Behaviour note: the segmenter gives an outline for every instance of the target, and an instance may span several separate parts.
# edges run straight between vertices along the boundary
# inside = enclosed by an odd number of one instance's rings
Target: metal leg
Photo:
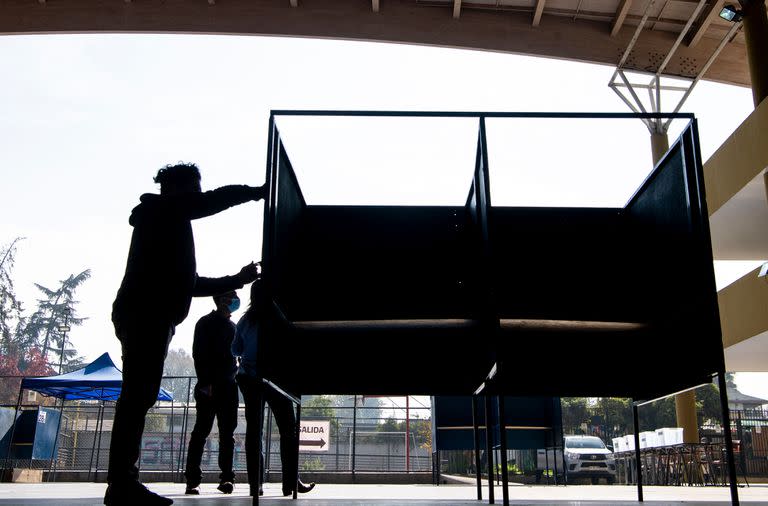
[[[471,396],[472,408],[473,427],[474,443],[474,451],[476,476],[477,500],[482,500],[481,466],[480,453],[480,441],[479,420],[479,416],[477,404],[477,396]],[[486,431],[487,429],[487,423],[486,425]]]
[[[634,401],[632,406],[633,412],[634,437],[635,443],[635,464],[637,481],[638,499],[639,502],[643,502],[643,482],[639,434],[639,423],[638,408]]]
[[[500,459],[502,483],[502,494],[504,506],[509,506],[508,479],[507,448],[504,403],[504,396],[500,394],[497,398],[497,402],[499,413],[499,431],[500,453]]]
[[[296,467],[296,481],[294,484],[293,495],[293,499],[296,500],[298,496],[298,487],[299,477],[298,473],[299,465],[299,447],[300,435],[301,407],[300,402],[296,407],[296,439],[297,443],[296,448],[296,457],[295,461]]]
[[[355,483],[356,481],[355,469],[356,467],[356,442],[357,420],[357,395],[355,395],[353,399],[353,417],[352,436],[351,453],[352,451],[351,460],[351,468],[352,482]]]
[[[730,487],[731,499],[732,505],[739,506],[738,488],[733,449],[733,444],[731,432],[730,415],[727,396],[725,375],[725,371],[721,370],[718,374],[718,381],[721,404],[727,459]]]
[[[61,425],[63,417],[64,411],[64,400],[62,397],[62,401],[60,410],[58,423],[52,451],[52,458],[51,463],[49,467],[49,472],[48,481],[56,481],[55,479],[57,470],[58,456],[58,447],[59,435],[61,431]]]
[[[98,429],[99,433],[97,446],[94,473],[94,482],[98,482],[98,475],[100,459],[100,453],[102,440],[104,412],[105,412],[104,401],[101,401],[101,410]]]
[[[485,398],[486,446],[487,468],[488,472],[489,494],[489,504],[494,504],[494,477],[495,473],[494,466],[493,449],[492,418],[492,408],[491,403],[492,401],[490,396],[486,391]]]

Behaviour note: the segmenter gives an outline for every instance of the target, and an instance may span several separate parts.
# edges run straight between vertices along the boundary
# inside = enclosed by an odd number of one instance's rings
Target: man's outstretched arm
[[[253,282],[259,277],[258,265],[252,262],[242,268],[238,274],[231,276],[226,276],[218,278],[210,278],[197,276],[192,295],[196,297],[202,297],[213,296],[241,288],[246,284]]]
[[[267,193],[264,186],[256,187],[245,185],[229,185],[205,192],[198,193],[192,192],[169,195],[165,197],[171,211],[186,219],[197,219],[213,215],[231,207],[250,201],[257,201],[263,199]]]

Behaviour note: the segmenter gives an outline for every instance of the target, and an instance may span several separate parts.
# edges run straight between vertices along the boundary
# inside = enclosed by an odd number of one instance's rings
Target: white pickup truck
[[[613,454],[605,445],[600,438],[593,436],[565,436],[564,443],[565,469],[563,469],[563,453],[559,450],[555,451],[551,449],[547,450],[541,449],[537,450],[537,483],[548,472],[551,477],[557,471],[558,481],[562,479],[563,471],[567,481],[582,478],[589,478],[593,484],[597,484],[600,478],[604,478],[608,484],[614,484],[616,477],[616,466]]]

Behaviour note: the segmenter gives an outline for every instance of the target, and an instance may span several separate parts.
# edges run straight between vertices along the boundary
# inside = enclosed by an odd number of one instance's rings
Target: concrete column
[[[675,403],[677,426],[684,428],[684,441],[687,443],[699,443],[697,416],[695,401],[695,393],[691,390],[675,396]],[[651,134],[651,145],[654,167],[669,149],[669,143],[667,133],[655,132]]]
[[[651,133],[651,145],[654,167],[669,149],[669,144],[668,137],[666,132],[662,133],[654,132],[656,133]]]
[[[695,393],[694,389],[675,395],[675,406],[677,425],[684,429],[683,435],[685,443],[699,443],[699,437]]]
[[[752,86],[754,104],[756,108],[768,94],[768,16],[766,12],[766,6],[764,0],[742,0],[742,7],[743,23],[747,54]]]

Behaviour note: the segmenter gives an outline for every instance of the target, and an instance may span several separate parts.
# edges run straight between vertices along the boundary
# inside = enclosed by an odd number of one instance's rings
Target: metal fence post
[[[189,406],[190,402],[191,386],[192,377],[187,377],[188,381],[187,398],[184,409],[184,419],[182,423],[182,430],[178,462],[177,471],[178,479],[181,480],[182,465],[186,452],[187,447],[186,442],[186,437],[188,426]]]
[[[356,464],[356,436],[357,414],[357,394],[353,398],[353,425],[352,429],[351,462],[352,462],[351,467],[352,481],[355,482],[356,474],[355,476]]]

